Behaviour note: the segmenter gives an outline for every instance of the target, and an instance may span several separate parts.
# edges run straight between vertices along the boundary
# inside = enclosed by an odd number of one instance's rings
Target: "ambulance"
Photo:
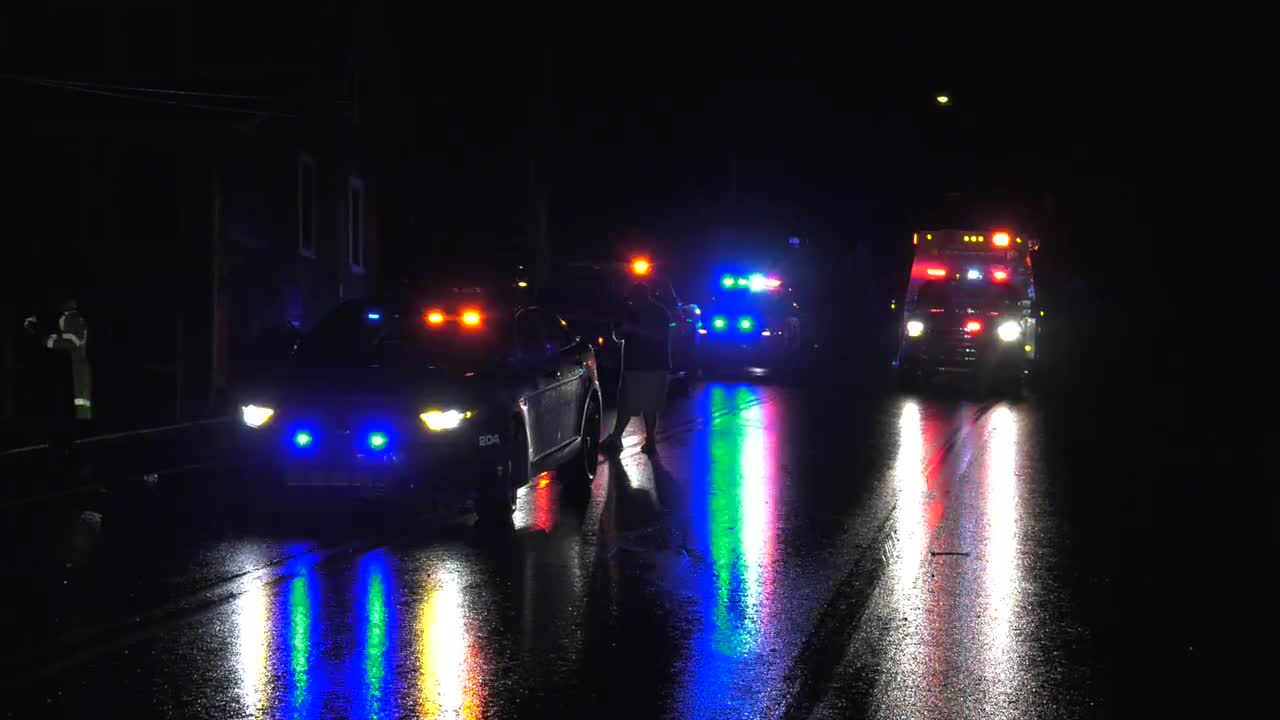
[[[983,387],[1018,391],[1034,365],[1043,312],[1037,306],[1032,260],[1039,248],[1039,240],[1014,228],[922,229],[912,234],[913,260],[903,303],[900,343],[895,364],[900,385],[911,390],[942,376],[963,376],[976,380]]]

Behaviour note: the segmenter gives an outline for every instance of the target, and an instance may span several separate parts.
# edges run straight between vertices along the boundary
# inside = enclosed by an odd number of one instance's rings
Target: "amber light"
[[[436,326],[442,325],[445,320],[445,315],[440,310],[431,310],[426,313],[425,317],[426,321],[429,325]]]
[[[1008,247],[1010,239],[1008,232],[996,232],[993,236],[993,245],[997,247]]]
[[[651,266],[649,260],[642,258],[633,259],[632,266],[632,272],[636,275],[647,275],[650,271]]]
[[[482,320],[481,314],[475,310],[464,310],[461,315],[460,318],[463,325],[469,327],[476,327],[480,325]]]

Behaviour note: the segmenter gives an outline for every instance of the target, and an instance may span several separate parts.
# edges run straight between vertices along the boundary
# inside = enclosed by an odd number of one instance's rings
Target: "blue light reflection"
[[[287,715],[292,718],[312,718],[321,715],[316,700],[324,674],[319,667],[320,652],[317,646],[322,633],[316,611],[318,587],[314,571],[315,556],[309,554],[293,559],[288,570],[293,577],[287,582],[285,621],[287,625],[281,636],[287,640],[288,674],[288,690]]]
[[[767,651],[771,616],[776,524],[773,514],[777,480],[772,408],[754,386],[714,384],[704,392],[700,416],[716,419],[697,435],[694,448],[690,506],[694,548],[706,559],[707,567],[694,586],[701,618],[693,633],[690,674],[684,704],[688,712],[750,717],[763,708],[743,704],[766,702],[761,692],[743,694],[735,690],[752,683],[756,671],[765,665],[758,655]]]
[[[356,604],[358,625],[361,629],[360,681],[358,685],[362,690],[359,705],[359,716],[367,718],[396,717],[396,693],[388,691],[388,657],[394,658],[394,634],[391,630],[394,626],[391,580],[393,575],[389,568],[386,550],[376,550],[365,555],[359,563]]]

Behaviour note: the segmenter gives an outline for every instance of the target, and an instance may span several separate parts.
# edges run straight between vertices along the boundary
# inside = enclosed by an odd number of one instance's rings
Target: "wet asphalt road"
[[[620,459],[605,461],[590,494],[574,496],[551,477],[540,478],[520,493],[515,539],[494,542],[470,527],[471,517],[446,508],[423,516],[301,508],[289,522],[277,522],[244,501],[218,468],[196,468],[166,476],[97,523],[71,506],[5,508],[10,527],[38,526],[41,534],[16,556],[3,632],[14,650],[6,654],[5,712],[12,717],[77,716],[114,710],[130,717],[576,717],[609,713],[632,717],[1081,717],[1107,709],[1106,667],[1098,635],[1107,573],[1089,500],[1080,499],[1054,433],[1071,422],[1038,396],[1012,401],[943,392],[923,396],[736,382],[707,382],[672,402],[656,457],[639,454],[640,437],[630,434]]]

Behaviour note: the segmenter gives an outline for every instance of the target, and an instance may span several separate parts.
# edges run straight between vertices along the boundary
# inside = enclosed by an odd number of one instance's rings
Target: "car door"
[[[557,411],[558,400],[555,396],[560,377],[559,357],[545,335],[545,324],[538,309],[530,308],[518,313],[516,319],[516,333],[520,366],[527,376],[531,389],[522,401],[533,456],[538,457],[557,447],[560,432]]]
[[[559,381],[553,388],[554,398],[548,401],[554,402],[557,415],[557,446],[579,436],[581,422],[581,410],[587,385],[586,361],[588,357],[588,350],[579,343],[578,338],[571,336],[566,324],[558,315],[546,310],[540,317],[548,343],[556,349],[559,372]]]

